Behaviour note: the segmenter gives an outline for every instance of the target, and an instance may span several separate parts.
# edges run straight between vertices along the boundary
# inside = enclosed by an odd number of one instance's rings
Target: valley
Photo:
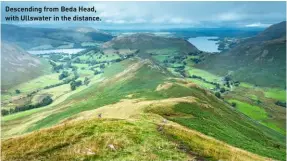
[[[63,35],[59,36],[62,31],[51,29],[45,32],[49,38],[46,43],[38,43],[39,36],[35,36],[32,44],[26,44],[20,37],[10,40],[43,62],[43,68],[46,72],[42,72],[6,88],[1,87],[2,139],[2,151],[4,160],[20,160],[24,158],[31,160],[63,160],[67,159],[90,160],[110,160],[114,158],[118,160],[236,160],[240,161],[267,160],[284,160],[286,155],[286,86],[283,82],[286,78],[282,72],[286,67],[286,62],[279,60],[284,57],[281,33],[278,37],[267,38],[265,33],[269,33],[272,26],[258,35],[264,37],[264,43],[259,43],[261,48],[252,49],[248,43],[255,44],[259,39],[257,34],[250,38],[220,38],[217,45],[213,41],[210,50],[203,50],[195,43],[177,34],[170,36],[163,34],[140,33],[112,35],[87,28],[65,31]],[[220,43],[233,39],[237,43],[225,45],[230,47],[221,50]],[[261,80],[263,76],[274,74],[275,69],[277,74],[276,78]],[[68,41],[67,32],[77,35],[72,41]],[[251,51],[246,54],[237,51],[242,48],[246,48]],[[271,59],[277,65],[263,64]],[[36,35],[44,31],[38,31],[26,29]],[[278,51],[276,55],[270,50],[274,48]],[[242,70],[234,70],[240,66],[246,67]],[[229,64],[226,60],[231,60],[237,63]],[[237,61],[240,53],[243,61]],[[246,70],[254,71],[255,76]],[[55,41],[57,34],[61,39]],[[261,74],[257,69],[264,69]],[[257,61],[257,50],[260,56]],[[268,46],[268,53],[264,52]]]

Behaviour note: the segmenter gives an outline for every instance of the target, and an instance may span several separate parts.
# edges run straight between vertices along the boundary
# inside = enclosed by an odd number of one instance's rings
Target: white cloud
[[[255,23],[245,25],[245,27],[268,27],[272,24],[263,24],[259,22]]]
[[[78,7],[77,6],[95,7],[97,11],[96,13],[89,13],[87,12],[77,13],[82,16],[99,16],[102,20],[101,22],[97,22],[97,25],[107,26],[115,24],[124,25],[129,25],[133,26],[137,25],[141,27],[145,25],[156,26],[165,25],[182,26],[186,25],[187,26],[211,27],[220,26],[261,27],[267,26],[271,23],[277,23],[286,19],[286,9],[285,2],[83,2],[56,2],[52,4],[41,2],[26,3],[16,2],[3,2],[5,3],[1,6],[3,11],[5,5],[23,7],[28,7],[32,5],[37,6],[64,6],[66,5]],[[65,15],[69,16],[73,16],[75,13],[64,13],[60,12],[55,14],[57,16]],[[4,12],[1,16],[3,22],[5,16],[10,15]],[[53,16],[54,13],[45,13],[44,16]],[[33,12],[28,14],[36,16]],[[261,22],[259,23],[253,23],[255,22]]]

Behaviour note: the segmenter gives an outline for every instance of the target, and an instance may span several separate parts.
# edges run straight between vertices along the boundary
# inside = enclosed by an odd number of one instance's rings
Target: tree
[[[47,96],[43,98],[39,105],[40,106],[45,106],[51,104],[53,101],[51,97],[49,96]]]
[[[81,86],[82,85],[82,81],[81,80],[77,81],[73,80],[70,84],[71,89],[72,91],[76,89],[76,87]]]
[[[105,64],[101,64],[100,67],[101,69],[105,68]]]
[[[69,73],[67,71],[63,71],[59,76],[59,80],[61,80],[69,76]]]
[[[220,93],[224,93],[226,91],[225,88],[220,88]]]
[[[73,62],[76,63],[80,63],[81,62],[80,58],[77,57]]]
[[[90,81],[89,78],[85,77],[84,84],[87,85],[91,82]]]
[[[1,115],[4,116],[9,114],[9,111],[5,109],[1,109]]]
[[[275,104],[279,106],[285,107],[286,109],[286,102],[278,101],[276,101]]]
[[[236,103],[234,101],[233,103],[232,101],[231,106],[236,107]]]
[[[100,74],[100,71],[96,70],[94,71],[94,75],[96,75]]]
[[[76,86],[75,81],[72,81],[70,84],[71,89],[72,91],[76,89]]]
[[[221,94],[219,92],[215,92],[215,96],[218,98],[221,98]]]
[[[80,80],[76,81],[75,82],[76,87],[77,87],[82,85],[82,81]]]
[[[15,92],[16,94],[20,94],[22,92],[18,89],[16,89]]]

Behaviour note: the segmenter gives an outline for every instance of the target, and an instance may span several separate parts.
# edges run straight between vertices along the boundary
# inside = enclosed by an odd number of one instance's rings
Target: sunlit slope
[[[183,161],[194,160],[217,160],[221,159],[226,160],[249,161],[255,161],[271,160],[231,146],[223,142],[219,141],[193,130],[188,129],[172,122],[165,123],[161,123],[162,118],[156,115],[138,115],[129,120],[115,119],[98,119],[94,118],[82,121],[69,122],[53,128],[43,130],[19,137],[11,139],[5,140],[2,145],[2,160],[30,160],[117,160],[121,161],[128,160],[179,160]]]
[[[275,159],[284,160],[285,156],[285,137],[277,132],[263,126],[238,112],[221,100],[217,98],[211,93],[198,87],[194,83],[181,79],[176,79],[168,72],[149,60],[135,58],[116,63],[107,68],[103,76],[103,81],[71,96],[67,100],[51,109],[13,118],[3,123],[4,132],[13,130],[22,129],[17,134],[29,132],[53,126],[62,123],[69,123],[69,121],[87,119],[97,117],[100,112],[103,118],[111,118],[124,119],[118,127],[113,127],[97,132],[101,125],[97,123],[78,123],[75,127],[73,134],[70,135],[63,126],[54,132],[56,136],[61,130],[68,142],[61,145],[53,144],[53,136],[47,136],[51,139],[51,148],[47,145],[48,149],[36,150],[42,148],[31,149],[31,154],[24,149],[23,153],[15,154],[9,153],[11,159],[19,157],[24,157],[19,154],[30,155],[31,159],[38,159],[43,155],[46,157],[64,157],[61,155],[70,154],[72,158],[74,154],[66,148],[73,148],[72,141],[77,140],[77,136],[83,135],[88,138],[80,141],[81,149],[89,145],[87,140],[92,139],[98,139],[94,135],[100,136],[105,134],[112,135],[115,140],[119,139],[123,141],[118,135],[127,134],[120,129],[130,129],[135,128],[134,136],[142,132],[137,126],[142,126],[138,121],[148,125],[144,131],[148,129],[149,133],[142,138],[140,143],[144,146],[146,141],[151,142],[147,139],[149,135],[159,135],[151,133],[156,132],[154,122],[148,123],[152,118],[143,119],[142,117],[135,117],[145,113],[149,113],[156,116],[160,115],[168,120],[176,122],[188,129],[193,129],[231,145],[260,155]],[[204,139],[194,144],[188,133],[177,132],[178,130],[171,131],[167,130],[168,136],[173,138],[176,143],[178,141],[183,143],[185,148],[194,151],[202,156],[218,160],[225,157],[226,150],[214,152],[205,152],[208,147],[209,143],[200,144],[204,141]],[[110,151],[106,152],[101,147],[110,144],[105,142],[100,147],[89,148],[84,153],[95,153],[90,156],[104,160],[109,158],[102,157],[112,157]],[[35,142],[35,136],[47,141],[47,137],[40,137],[49,133],[41,132],[25,136],[23,140],[30,140],[34,142],[26,142],[21,144],[29,144],[37,146],[39,142]],[[125,151],[115,156],[120,157],[131,157],[136,155],[136,152],[131,150],[129,153]],[[153,151],[161,160],[172,159],[156,150]],[[6,146],[10,143],[16,148],[19,140],[10,139]],[[131,128],[121,127],[126,125],[125,121],[132,122],[133,126]],[[85,126],[93,128],[90,130],[85,131]],[[182,155],[182,152],[169,156]],[[6,155],[8,155],[9,149],[7,147]],[[219,145],[213,147],[218,150]],[[124,143],[125,148],[129,143]],[[259,159],[249,159],[250,160],[261,160]],[[164,119],[159,119],[159,123]],[[132,143],[133,147],[138,147]],[[147,147],[152,147],[150,143]],[[61,153],[61,149],[66,152]],[[194,145],[201,144],[198,147]],[[175,157],[174,160],[180,160]],[[105,128],[104,124],[101,128]],[[8,133],[5,137],[9,137]],[[95,150],[99,148],[100,151]],[[179,150],[174,148],[175,151]]]

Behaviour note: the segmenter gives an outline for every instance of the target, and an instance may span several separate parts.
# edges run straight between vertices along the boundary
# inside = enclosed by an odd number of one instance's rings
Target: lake
[[[81,51],[85,50],[86,49],[79,48],[77,49],[62,49],[46,50],[33,50],[27,51],[28,53],[36,55],[46,54],[59,53],[71,54],[75,54]]]
[[[209,52],[221,52],[218,49],[218,44],[215,44],[219,41],[209,40],[212,39],[216,39],[219,37],[197,37],[193,38],[190,38],[187,40],[191,43],[197,48],[202,51]]]

